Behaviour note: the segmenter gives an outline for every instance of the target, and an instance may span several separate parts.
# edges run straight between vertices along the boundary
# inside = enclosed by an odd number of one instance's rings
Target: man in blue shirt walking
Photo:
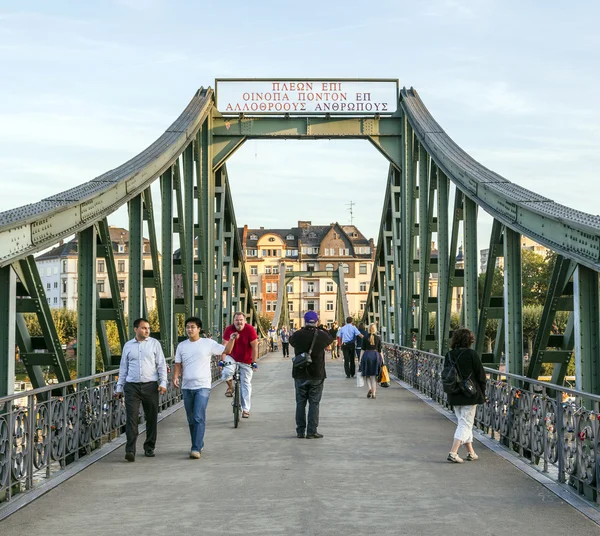
[[[341,340],[342,350],[344,358],[344,369],[346,374],[346,378],[350,378],[355,376],[355,354],[356,350],[355,343],[356,336],[363,338],[363,336],[353,324],[353,319],[350,315],[346,320],[346,324],[338,331],[337,335]]]

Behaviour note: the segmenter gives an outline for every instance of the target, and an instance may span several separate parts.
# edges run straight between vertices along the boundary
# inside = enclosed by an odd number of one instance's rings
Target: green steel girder
[[[521,235],[509,228],[505,228],[504,235],[504,318],[505,336],[506,368],[509,373],[523,375],[523,355],[522,288]]]
[[[187,267],[186,275],[187,281],[187,287],[189,294],[187,297],[190,307],[189,315],[197,315],[199,314],[196,304],[196,296],[200,293],[195,291],[196,266],[195,261],[196,256],[194,252],[196,232],[195,223],[195,213],[194,208],[196,189],[194,178],[194,145],[191,141],[182,153],[183,183],[183,212],[178,214],[179,218],[184,221],[185,233],[185,247],[181,249],[182,261]],[[203,319],[205,329],[209,329],[206,319]],[[200,278],[202,274],[198,273],[196,277]],[[200,252],[200,245],[198,242],[198,252]],[[200,287],[200,281],[198,281],[198,287]]]
[[[98,297],[96,272],[97,258],[96,254],[97,240],[95,225],[78,232],[78,318],[77,341],[77,378],[90,376],[96,374],[96,312]]]
[[[174,265],[174,272],[178,269],[177,273],[181,273],[182,278],[183,296],[183,303],[179,304],[175,301],[174,308],[175,315],[183,313],[185,318],[192,316],[193,304],[194,282],[193,258],[188,253],[189,248],[187,240],[188,232],[193,233],[192,229],[188,229],[184,209],[182,177],[180,159],[178,159],[173,168],[173,185],[175,193],[177,212],[177,218],[173,218],[174,232],[177,232],[180,246],[180,254],[179,263]],[[178,341],[177,328],[177,322],[174,322],[174,341]]]
[[[570,281],[577,266],[576,262],[566,258],[561,255],[557,255],[542,314],[539,327],[534,342],[533,349],[526,376],[532,378],[537,378],[540,374],[542,363],[560,363],[559,367],[554,366],[558,377],[564,375],[568,361],[565,356],[573,346],[573,339],[571,331],[573,327],[573,321],[570,317],[570,324],[564,334],[557,333],[553,326],[557,310],[565,310],[564,304],[570,302],[572,312],[573,296],[573,286]],[[548,350],[548,348],[559,348],[560,350]],[[570,296],[570,300],[561,299]]]
[[[122,305],[114,255],[108,222],[106,218],[97,222],[96,251],[97,257],[105,259],[105,263],[110,292],[110,298],[97,299],[96,318],[96,329],[99,341],[105,370],[110,370],[119,365],[121,354],[113,355],[111,350],[106,332],[106,321],[114,321],[117,328],[117,332],[121,350],[127,341],[127,336],[124,313]]]
[[[47,367],[53,371],[58,381],[63,382],[70,381],[70,375],[51,312],[34,258],[30,254],[14,265],[19,281],[16,292],[16,325],[16,337],[20,358],[25,366],[33,388],[38,388],[46,385],[42,367]],[[35,312],[42,335],[34,336],[30,335],[22,312]]]
[[[131,339],[134,335],[134,329],[133,324],[136,319],[145,316],[145,296],[143,288],[143,206],[142,195],[140,194],[129,201],[128,205],[129,211],[129,268],[128,291],[128,323],[129,327],[128,332]]]
[[[449,348],[449,331],[445,323],[447,312],[448,294],[451,290],[448,285],[449,283],[449,267],[448,263],[449,259],[448,223],[449,187],[450,182],[447,176],[438,168],[438,201],[437,205],[438,243],[438,275],[437,328],[438,332],[437,337],[438,344],[437,351],[439,355],[445,355]]]
[[[501,308],[501,318],[504,318],[504,302],[503,297],[493,297],[491,296],[497,258],[504,255],[503,248],[503,231],[504,227],[498,220],[494,219],[490,239],[488,258],[482,294],[480,298],[480,309],[478,326],[476,335],[475,350],[482,356],[482,360],[488,363],[491,361],[490,356],[484,353],[485,338],[487,323],[491,318],[498,318],[498,315],[491,315],[492,303],[495,309]],[[498,333],[496,339],[498,339]]]
[[[464,326],[474,332],[477,330],[478,308],[478,261],[479,257],[477,249],[477,206],[473,200],[464,195],[463,207],[464,205],[464,244],[463,248],[464,268],[464,277],[463,310]]]
[[[401,267],[402,245],[402,233],[401,206],[403,202],[401,196],[401,189],[402,175],[400,171],[394,167],[390,166],[388,178],[389,188],[389,198],[392,233],[391,239],[392,257],[392,276],[394,283],[393,288],[394,320],[392,328],[393,339],[396,343],[401,340],[402,308],[402,276]]]
[[[16,320],[16,277],[12,266],[10,265],[0,268],[0,311],[4,311],[0,318],[0,398],[12,394],[14,390],[15,366],[15,332],[14,328]]]
[[[217,329],[226,324],[229,317],[227,305],[224,308],[224,300],[227,304],[231,303],[230,293],[233,289],[232,281],[231,244],[231,230],[230,221],[226,222],[226,201],[225,188],[226,174],[225,169],[221,168],[215,172],[215,262],[216,266],[215,273],[215,282],[216,292],[214,320],[218,325]],[[223,296],[225,292],[228,296]],[[228,232],[226,236],[226,228]]]
[[[599,288],[600,282],[598,273],[578,264],[574,276],[574,328],[576,355],[575,368],[576,388],[585,392],[595,394],[600,394],[600,297]]]
[[[401,121],[399,116],[373,118],[353,117],[223,117],[215,111],[213,116],[211,133],[213,150],[212,165],[213,170],[218,169],[245,141],[251,139],[368,139],[396,168],[401,169]]]
[[[161,272],[162,278],[162,289],[165,314],[165,319],[164,330],[161,326],[165,351],[165,355],[169,356],[173,356],[173,341],[177,339],[177,334],[173,332],[177,324],[174,320],[174,292],[173,294],[174,272],[173,267],[174,263],[173,254],[174,254],[173,239],[174,226],[173,223],[173,198],[174,194],[173,177],[174,170],[171,166],[160,178],[161,196],[161,207],[162,211],[161,220],[161,234],[162,268]]]
[[[153,337],[160,341],[164,353],[169,356],[166,337],[167,332],[165,304],[163,293],[163,288],[160,267],[159,250],[156,232],[156,228],[153,203],[151,189],[147,188],[143,193],[143,219],[147,224],[150,250],[152,266],[151,270],[144,270],[143,285],[144,289],[155,289],[156,305],[158,315],[159,331],[152,334]]]

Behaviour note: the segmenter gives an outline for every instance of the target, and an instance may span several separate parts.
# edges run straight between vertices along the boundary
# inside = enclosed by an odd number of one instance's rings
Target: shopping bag
[[[381,380],[380,382],[382,387],[389,387],[390,385],[390,378],[388,370],[386,365],[382,365],[381,370]]]
[[[364,378],[361,371],[357,371],[356,376],[357,387],[362,388],[360,387],[364,387]]]

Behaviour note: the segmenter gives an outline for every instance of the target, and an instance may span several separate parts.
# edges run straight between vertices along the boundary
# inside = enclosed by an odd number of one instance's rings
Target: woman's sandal
[[[225,393],[225,396],[228,397],[233,397],[233,390],[231,389],[227,389]]]
[[[367,394],[367,398],[371,398],[372,396],[372,390],[369,390]]]

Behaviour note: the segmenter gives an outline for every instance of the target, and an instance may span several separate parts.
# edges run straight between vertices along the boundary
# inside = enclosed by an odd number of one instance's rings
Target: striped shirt
[[[167,377],[167,371],[166,362],[161,345],[158,340],[150,337],[143,341],[139,341],[135,338],[129,341],[124,345],[121,358],[118,381],[116,387],[116,392],[122,392],[125,382],[132,383],[142,383],[158,381],[160,387],[166,387]]]

